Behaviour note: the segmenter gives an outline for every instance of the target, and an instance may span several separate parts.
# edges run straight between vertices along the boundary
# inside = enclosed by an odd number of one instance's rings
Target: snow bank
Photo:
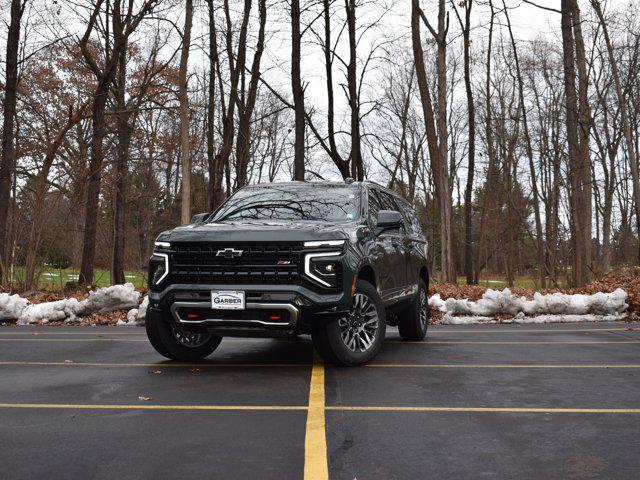
[[[496,323],[530,324],[541,323],[561,323],[584,322],[604,322],[619,321],[625,318],[625,314],[599,315],[556,315],[522,316],[499,320],[494,317],[472,316],[452,316],[447,314],[442,319],[441,324],[456,325],[483,324]]]
[[[558,293],[543,295],[535,292],[533,300],[528,300],[524,297],[513,295],[507,287],[502,291],[488,289],[480,300],[476,301],[449,298],[443,302],[437,294],[430,298],[429,304],[447,314],[465,316],[484,316],[488,317],[503,314],[515,316],[521,313],[528,316],[547,314],[554,315],[610,315],[624,312],[628,306],[626,302],[627,294],[624,290],[618,289],[611,293],[605,293],[599,292],[592,295],[577,294],[573,295]]]
[[[52,302],[45,302],[37,304],[32,304],[27,300],[16,295],[0,294],[0,320],[16,320],[19,325],[24,325],[38,322],[61,321],[70,322],[79,321],[79,317],[98,312],[99,313],[128,309],[134,307],[138,307],[140,293],[136,291],[132,283],[100,288],[90,293],[88,298],[79,302],[75,297]],[[146,305],[136,314],[138,319],[146,313]]]
[[[58,301],[35,304],[29,304],[23,311],[17,322],[20,326],[41,321],[45,323],[51,321],[65,321],[70,322],[79,320],[79,316],[86,314],[87,311],[86,306],[75,298],[71,298]]]
[[[513,295],[508,288],[501,291],[488,289],[479,301],[471,301],[467,299],[455,299],[451,298],[443,301],[438,294],[431,297],[429,301],[430,306],[438,309],[444,313],[442,323],[451,324],[486,323],[496,322],[495,315],[509,315],[513,317],[502,321],[514,323],[537,323],[556,322],[620,320],[628,306],[626,302],[627,294],[624,290],[618,289],[610,293],[599,292],[592,295],[577,294],[571,295],[559,293],[545,294],[535,293],[533,300],[528,300],[524,297]]]
[[[139,302],[140,293],[136,291],[133,283],[125,283],[127,284],[100,288],[98,290],[90,292],[89,296],[84,302],[88,311],[101,313],[111,311],[128,309],[138,306]]]
[[[0,293],[0,320],[9,320],[14,321],[18,319],[29,303],[29,301],[16,294],[12,295],[5,293]]]
[[[148,296],[145,296],[142,302],[138,308],[134,308],[128,311],[127,317],[127,321],[119,320],[117,323],[118,326],[135,326],[144,325],[149,301]]]

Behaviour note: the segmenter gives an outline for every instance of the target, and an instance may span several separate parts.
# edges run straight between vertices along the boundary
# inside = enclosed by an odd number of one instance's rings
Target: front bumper
[[[154,315],[158,315],[164,320],[196,330],[204,330],[225,336],[279,336],[283,333],[289,334],[310,333],[313,322],[321,322],[342,315],[350,310],[351,304],[350,285],[342,291],[322,293],[298,285],[261,285],[213,284],[209,285],[195,284],[172,284],[160,291],[149,291],[149,310]],[[211,290],[241,290],[245,292],[246,309],[242,310],[211,310]],[[190,319],[183,313],[191,308],[199,311],[198,319]],[[270,320],[267,313],[282,312],[282,319]]]

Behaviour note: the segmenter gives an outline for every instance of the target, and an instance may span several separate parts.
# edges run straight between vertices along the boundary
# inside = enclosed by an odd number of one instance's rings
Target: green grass
[[[78,281],[79,270],[71,268],[63,269],[58,269],[46,267],[40,271],[37,288],[47,290],[61,290],[67,282]],[[125,271],[125,280],[134,284],[137,288],[146,286],[146,274],[139,272]],[[94,284],[98,286],[110,286],[110,271],[97,268],[94,272]],[[24,276],[24,267],[18,267],[14,269],[14,275],[15,283],[22,283]]]
[[[485,278],[480,278],[479,285],[481,286],[500,289],[506,288],[508,285],[504,277],[497,277]],[[527,277],[518,277],[514,279],[514,287],[532,289],[540,289],[538,279],[535,279]],[[564,280],[558,279],[558,287],[562,289],[567,288],[566,282]],[[463,277],[458,277],[457,284],[462,285],[466,284],[466,279]],[[548,281],[547,288],[552,288],[555,286]]]

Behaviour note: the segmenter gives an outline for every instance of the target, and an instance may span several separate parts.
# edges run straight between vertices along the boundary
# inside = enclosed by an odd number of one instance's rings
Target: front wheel
[[[315,348],[325,361],[350,366],[356,366],[363,365],[376,356],[380,349],[384,340],[386,328],[385,310],[379,295],[374,286],[363,280],[358,280],[355,291],[350,312],[343,316],[325,323],[313,326],[312,337]]]
[[[190,361],[198,361],[204,359],[214,351],[220,344],[222,337],[203,332],[195,332],[165,321],[157,315],[148,315],[145,323],[146,331],[150,342],[157,352],[166,357],[173,360]]]

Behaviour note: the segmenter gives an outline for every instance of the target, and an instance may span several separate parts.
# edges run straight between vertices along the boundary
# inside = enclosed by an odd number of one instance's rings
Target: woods
[[[376,0],[289,0],[100,0],[49,3],[38,0],[0,0],[2,16],[0,79],[2,146],[0,161],[0,282],[6,291],[33,290],[45,268],[78,268],[80,284],[94,284],[96,269],[109,270],[111,284],[126,282],[125,271],[143,271],[157,234],[202,212],[211,212],[239,187],[260,182],[300,180],[370,179],[394,189],[415,205],[428,240],[432,276],[442,282],[471,284],[502,277],[509,286],[529,277],[537,287],[580,286],[619,265],[637,265],[640,260],[640,1],[581,0],[522,2],[510,0],[409,0],[392,3]]]

